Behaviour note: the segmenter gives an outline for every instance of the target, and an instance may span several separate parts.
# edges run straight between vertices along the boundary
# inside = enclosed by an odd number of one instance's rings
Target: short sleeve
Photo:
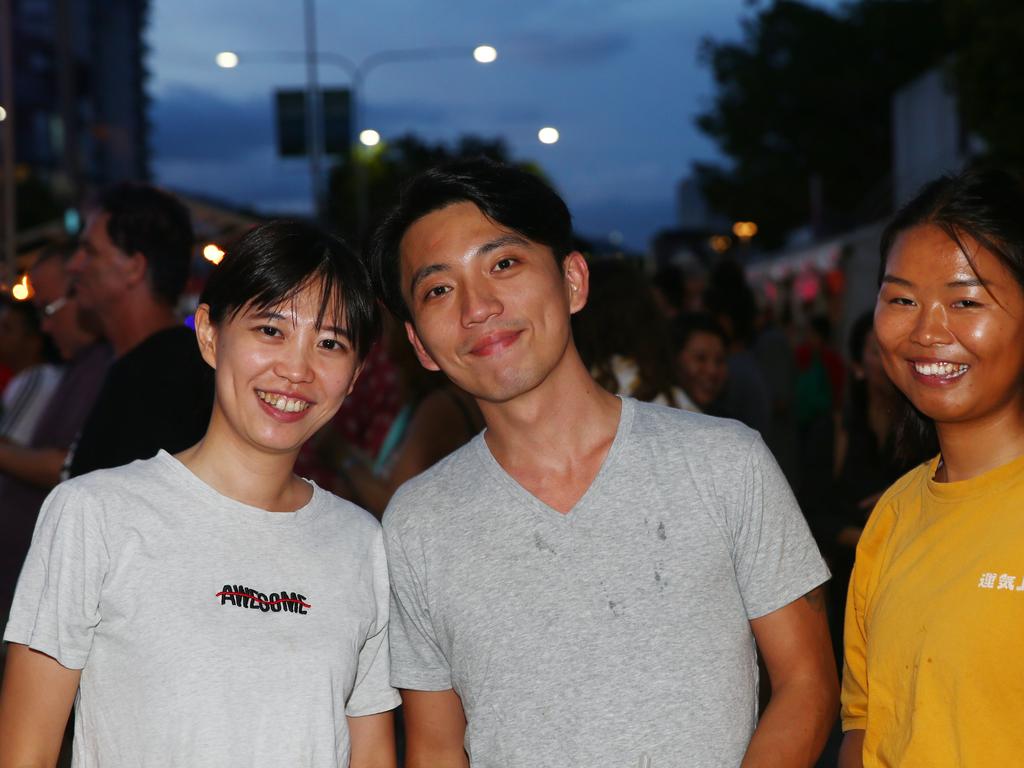
[[[866,569],[855,565],[849,586],[844,625],[844,661],[842,677],[841,704],[842,731],[865,729],[867,718],[867,691],[866,658],[867,642],[864,620],[864,602],[863,589],[858,587],[857,582],[863,579],[862,574]]]
[[[452,688],[451,668],[436,638],[424,588],[423,559],[416,562],[410,557],[407,547],[420,552],[419,542],[405,541],[392,521],[393,515],[384,515],[384,535],[391,585],[391,683],[397,687],[414,690],[438,691]]]
[[[759,436],[754,436],[738,485],[735,506],[740,514],[731,521],[734,532],[734,560],[739,587],[749,620],[759,618],[786,605],[827,581],[830,575],[791,490],[777,463]]]
[[[94,631],[101,620],[100,599],[102,586],[109,564],[109,554],[102,523],[102,508],[85,490],[72,484],[61,484],[48,496],[42,507],[29,551],[18,582],[4,638],[8,642],[23,644],[52,657],[65,667],[79,669],[84,667],[90,653]]]
[[[353,689],[346,703],[346,715],[352,717],[375,714],[393,709],[400,704],[400,695],[390,684],[389,633],[389,583],[382,537],[378,527],[375,535],[373,550],[373,587],[377,620],[372,625],[358,655],[356,677]]]
[[[868,697],[867,654],[867,630],[866,615],[873,584],[879,565],[880,550],[891,529],[892,521],[891,507],[886,494],[873,511],[858,543],[855,561],[849,584],[844,626],[844,663],[841,696],[841,718],[843,731],[866,729]]]

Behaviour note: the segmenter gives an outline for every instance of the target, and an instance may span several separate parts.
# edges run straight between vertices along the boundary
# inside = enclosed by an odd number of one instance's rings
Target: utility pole
[[[2,136],[3,219],[3,245],[6,268],[6,282],[12,285],[16,276],[16,241],[15,237],[16,217],[15,183],[14,174],[15,133],[14,128],[15,114],[13,78],[12,27],[12,0],[0,0],[0,67],[0,104],[6,112],[6,117],[0,124]]]
[[[304,0],[304,9],[307,75],[306,111],[307,125],[307,149],[309,160],[315,219],[321,220],[325,213],[321,166],[322,161],[321,96],[319,87],[317,66],[318,62],[315,13],[315,0]]]

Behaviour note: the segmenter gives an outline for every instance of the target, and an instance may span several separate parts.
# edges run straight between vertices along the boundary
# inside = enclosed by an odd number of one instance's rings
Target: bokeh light
[[[380,134],[376,130],[370,129],[365,129],[360,132],[359,137],[360,142],[364,145],[370,147],[376,146],[381,140]]]
[[[548,145],[557,143],[560,138],[559,132],[556,128],[548,126],[541,128],[538,132],[538,138],[540,142]]]
[[[215,244],[211,243],[205,246],[203,250],[203,257],[215,265],[219,265],[224,257],[225,253],[222,249]]]
[[[483,64],[493,63],[497,58],[497,51],[493,46],[487,45],[480,45],[475,48],[473,52],[473,56],[476,61]]]
[[[239,58],[236,53],[229,51],[218,52],[215,58],[216,64],[222,68],[229,69],[237,67],[239,63]]]
[[[13,298],[19,301],[23,301],[28,299],[31,293],[27,275],[23,275],[20,281],[12,287],[11,292]]]

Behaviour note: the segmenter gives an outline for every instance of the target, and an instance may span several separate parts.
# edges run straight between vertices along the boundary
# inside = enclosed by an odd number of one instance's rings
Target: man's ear
[[[440,371],[440,368],[426,350],[415,329],[411,322],[405,321],[405,327],[408,338],[413,347],[417,357],[422,366],[428,370],[435,371]]]
[[[216,354],[217,330],[209,315],[209,306],[205,304],[200,304],[195,311],[194,318],[195,329],[197,340],[201,354],[206,363],[216,370]]]
[[[135,251],[125,257],[124,262],[123,273],[128,280],[129,284],[133,286],[147,279],[148,261],[145,255],[139,251]]]
[[[583,255],[579,251],[574,251],[564,258],[563,265],[563,271],[571,315],[577,313],[586,305],[589,294],[589,268]]]

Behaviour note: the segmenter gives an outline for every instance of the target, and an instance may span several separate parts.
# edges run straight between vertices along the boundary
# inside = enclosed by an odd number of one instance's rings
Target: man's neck
[[[568,464],[575,457],[586,454],[597,444],[611,441],[617,428],[621,402],[597,384],[586,369],[574,348],[570,347],[564,360],[533,390],[504,403],[478,402],[488,428],[486,435],[487,444],[496,459],[505,466],[532,464]]]
[[[157,332],[176,326],[179,322],[172,308],[149,298],[141,299],[127,298],[101,314],[105,334],[114,351],[115,357],[119,358]]]

